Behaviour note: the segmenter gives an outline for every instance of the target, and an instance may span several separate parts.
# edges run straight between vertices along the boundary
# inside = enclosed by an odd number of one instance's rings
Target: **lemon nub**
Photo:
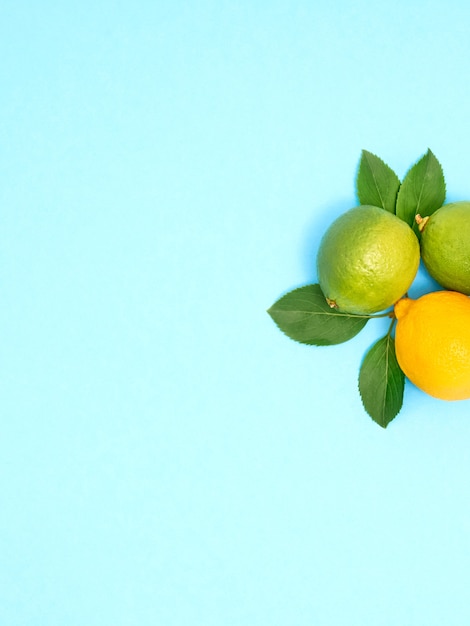
[[[395,304],[394,308],[394,312],[397,319],[404,317],[408,312],[411,306],[413,305],[414,301],[413,299],[406,297],[401,299]]]

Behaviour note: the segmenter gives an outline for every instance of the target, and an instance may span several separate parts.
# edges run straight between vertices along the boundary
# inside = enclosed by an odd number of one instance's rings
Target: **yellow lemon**
[[[458,400],[470,398],[470,298],[460,293],[451,291],[437,291],[423,296],[417,299],[404,298],[397,302],[394,309],[397,320],[395,343],[397,361],[405,375],[419,388],[434,397],[446,400]]]
[[[334,221],[321,240],[317,256],[317,266],[318,280],[323,293],[331,306],[345,312],[357,314],[368,314],[381,311],[391,306],[406,293],[417,273],[420,258],[419,245],[416,235],[406,223],[388,211],[371,205],[362,205],[347,211]]]

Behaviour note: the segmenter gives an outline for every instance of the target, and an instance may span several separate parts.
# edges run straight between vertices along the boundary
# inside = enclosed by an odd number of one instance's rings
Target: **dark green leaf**
[[[422,217],[429,216],[444,204],[446,193],[445,181],[441,165],[429,148],[426,153],[408,172],[405,177],[398,193],[396,214],[418,232],[415,217],[418,213]]]
[[[401,409],[403,402],[404,385],[405,379],[396,359],[394,340],[389,334],[373,345],[366,355],[360,369],[359,378],[359,390],[364,407],[372,419],[384,428],[394,419]]]
[[[352,338],[364,327],[368,320],[368,316],[361,316],[338,312],[329,306],[318,284],[297,288],[282,297],[267,311],[279,328],[292,339],[301,343],[320,346],[339,344]]]
[[[359,166],[356,184],[358,198],[360,203],[364,205],[373,205],[384,209],[395,214],[396,203],[398,190],[400,186],[400,181],[395,172],[378,157],[370,152],[363,150]]]

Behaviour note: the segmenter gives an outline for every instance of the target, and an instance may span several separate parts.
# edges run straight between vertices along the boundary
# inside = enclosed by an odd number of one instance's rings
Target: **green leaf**
[[[339,344],[352,338],[363,328],[369,319],[368,315],[362,316],[343,313],[331,308],[328,304],[318,284],[314,284],[298,288],[286,294],[273,304],[268,312],[281,331],[294,340],[305,344],[321,346]]]
[[[405,177],[398,193],[396,214],[413,228],[418,233],[415,217],[418,213],[422,217],[429,216],[444,204],[446,193],[445,181],[441,165],[429,148],[426,153],[408,172]]]
[[[384,209],[395,214],[397,196],[400,185],[400,180],[393,170],[378,157],[370,152],[363,150],[362,153],[356,181],[356,186],[359,202],[363,205],[373,205]]]
[[[405,379],[404,375],[399,366],[396,357],[394,339],[388,334],[373,345],[366,355],[361,366],[359,376],[359,390],[364,407],[372,419],[384,428],[396,417],[402,407]]]

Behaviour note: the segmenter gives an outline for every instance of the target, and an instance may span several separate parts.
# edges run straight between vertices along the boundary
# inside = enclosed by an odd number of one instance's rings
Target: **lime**
[[[361,205],[346,212],[333,222],[322,238],[317,257],[317,268],[319,284],[329,304],[341,311],[357,314],[368,314],[381,311],[391,306],[405,294],[416,276],[420,260],[418,239],[412,230],[405,222],[386,210],[370,205]]]
[[[428,218],[421,219],[417,215],[417,221],[422,232],[421,241],[421,251],[423,262],[429,273],[439,284],[449,290],[458,291],[470,296],[470,202],[466,201],[450,203],[440,208]]]

